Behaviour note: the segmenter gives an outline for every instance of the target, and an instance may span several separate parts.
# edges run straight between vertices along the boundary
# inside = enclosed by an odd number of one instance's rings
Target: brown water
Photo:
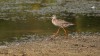
[[[13,41],[14,39],[14,37],[19,37],[24,35],[37,34],[47,34],[47,35],[51,34],[56,31],[58,27],[54,26],[51,22],[51,21],[50,17],[54,14],[55,14],[60,18],[67,21],[74,23],[76,25],[66,28],[66,31],[68,28],[69,32],[100,32],[100,16],[98,16],[96,15],[98,14],[94,13],[94,10],[89,14],[90,16],[85,15],[87,14],[86,12],[84,16],[82,13],[77,14],[69,12],[63,9],[59,9],[61,8],[63,8],[61,7],[66,8],[66,4],[64,1],[61,1],[61,4],[60,1],[60,0],[58,2],[55,0],[35,0],[31,1],[25,0],[25,1],[23,0],[19,1],[21,0],[16,1],[10,0],[1,0],[0,3],[0,9],[1,7],[0,12],[0,41]],[[63,33],[63,31],[60,32]],[[98,10],[100,9],[99,7]],[[65,7],[63,7],[64,5]],[[56,9],[57,7],[57,11]],[[57,5],[59,6],[56,6]]]

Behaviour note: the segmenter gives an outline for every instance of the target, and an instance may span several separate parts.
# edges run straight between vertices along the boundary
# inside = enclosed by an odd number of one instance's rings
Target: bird
[[[54,36],[55,36],[60,32],[58,31],[62,28],[64,31],[66,36],[68,36],[67,31],[64,29],[67,27],[74,25],[74,24],[61,19],[58,19],[56,15],[52,15],[51,20],[52,18],[52,22],[54,25],[59,27],[57,31]]]

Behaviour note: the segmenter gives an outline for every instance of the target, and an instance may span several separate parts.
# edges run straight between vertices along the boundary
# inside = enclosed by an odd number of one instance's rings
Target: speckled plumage
[[[55,35],[56,35],[60,32],[59,31],[61,27],[64,31],[66,36],[68,36],[67,32],[69,31],[67,31],[63,28],[70,26],[75,24],[73,24],[68,22],[60,19],[57,19],[56,15],[53,15],[52,18],[52,22],[54,25],[59,27]]]
[[[63,20],[59,19],[56,18],[56,15],[53,15],[52,18],[52,23],[56,26],[63,28],[73,25],[75,24],[73,24]]]

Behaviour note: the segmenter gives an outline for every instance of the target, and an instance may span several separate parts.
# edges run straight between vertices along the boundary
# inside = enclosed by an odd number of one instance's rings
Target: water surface
[[[26,0],[15,0],[17,1],[11,0],[1,0],[0,3],[0,42],[5,41],[12,41],[16,39],[13,37],[17,37],[19,38],[24,35],[36,34],[40,34],[40,35],[44,34],[48,35],[52,35],[52,33],[56,32],[58,28],[59,27],[54,26],[51,21],[50,17],[54,14],[56,14],[60,20],[61,19],[74,23],[76,25],[66,28],[66,30],[69,30],[69,33],[74,32],[100,32],[100,21],[99,23],[100,19],[99,12],[98,13],[96,12],[100,10],[99,6],[100,6],[99,2],[93,2],[89,1],[85,3],[86,2],[84,2],[79,5],[76,3],[72,1],[68,1],[64,0],[65,1],[55,0],[34,0],[30,1]],[[90,8],[92,7],[91,6],[95,4],[95,3],[99,5],[95,6],[97,7],[95,10]],[[61,29],[61,34],[65,33],[62,30]],[[84,10],[82,6],[84,5]],[[78,13],[80,12],[85,12],[83,13]],[[91,2],[89,5],[88,2]],[[79,12],[77,13],[74,12]]]

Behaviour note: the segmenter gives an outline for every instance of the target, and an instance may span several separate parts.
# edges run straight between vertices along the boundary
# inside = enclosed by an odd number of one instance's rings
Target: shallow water
[[[54,14],[55,14],[59,17],[58,18],[74,23],[76,25],[66,28],[66,30],[69,30],[69,33],[74,32],[100,32],[100,21],[99,23],[100,19],[99,12],[98,13],[96,12],[100,10],[99,6],[100,6],[99,2],[92,2],[88,4],[88,2],[84,3],[86,2],[81,3],[79,7],[77,3],[74,4],[73,2],[65,0],[64,1],[56,0],[34,0],[30,1],[26,0],[15,0],[17,1],[11,0],[1,0],[0,3],[0,42],[5,41],[11,41],[15,40],[14,37],[18,37],[16,38],[20,39],[20,37],[24,35],[28,35],[33,34],[31,35],[38,34],[42,35],[44,34],[48,35],[52,35],[52,33],[56,32],[58,27],[54,26],[51,22],[51,21],[50,17]],[[97,4],[99,5],[96,5],[96,9],[95,10],[90,8],[88,8],[95,4]],[[76,12],[85,12],[82,14],[83,13],[75,13],[76,11],[76,10],[78,11]],[[62,29],[60,34],[63,34],[64,33]],[[84,10],[82,6],[84,5]],[[77,9],[81,9],[79,10],[77,10]],[[70,5],[71,4],[73,5]],[[87,5],[89,6],[86,6]],[[86,13],[87,12],[89,13]]]

